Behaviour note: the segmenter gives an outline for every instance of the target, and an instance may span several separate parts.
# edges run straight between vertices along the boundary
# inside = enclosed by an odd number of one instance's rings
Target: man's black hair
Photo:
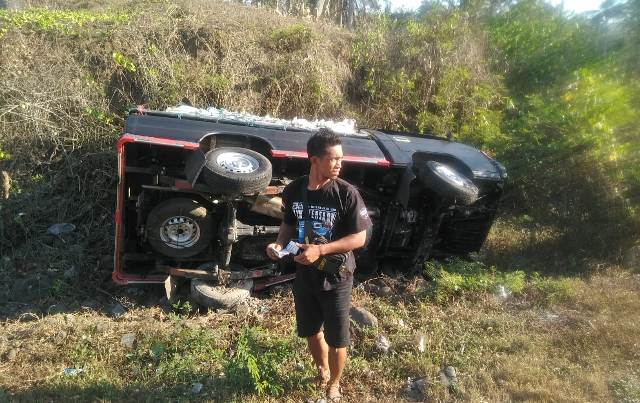
[[[337,134],[331,130],[327,128],[320,128],[317,133],[310,138],[307,143],[307,152],[309,159],[313,156],[320,157],[324,156],[326,153],[327,147],[330,147],[342,144],[341,138]]]

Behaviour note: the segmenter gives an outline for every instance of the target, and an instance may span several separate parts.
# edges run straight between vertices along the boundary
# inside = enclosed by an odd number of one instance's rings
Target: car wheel
[[[249,149],[234,147],[223,147],[211,150],[205,156],[205,163],[203,171],[203,177],[208,186],[216,193],[229,195],[248,194],[256,193],[262,190],[269,185],[272,175],[272,167],[270,162],[266,157],[259,153]]]
[[[470,205],[478,199],[478,189],[470,179],[455,170],[449,166],[436,161],[429,161],[420,165],[418,172],[418,176],[422,183],[440,196],[448,200],[453,200],[462,205]]]
[[[200,279],[193,279],[191,282],[191,297],[199,304],[206,307],[230,309],[235,307],[250,297],[250,293],[253,286],[253,280],[244,280],[225,285],[219,285]]]
[[[191,199],[185,198],[173,198],[160,203],[151,210],[146,221],[147,240],[154,250],[166,256],[173,258],[187,258],[205,251],[211,242],[213,234],[211,214],[203,205]]]

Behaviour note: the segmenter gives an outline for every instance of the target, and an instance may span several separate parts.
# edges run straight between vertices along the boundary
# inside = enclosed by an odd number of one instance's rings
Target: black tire
[[[233,147],[221,147],[209,151],[205,156],[205,164],[202,173],[204,180],[214,193],[229,195],[250,194],[257,193],[264,189],[270,183],[272,176],[272,166],[270,162],[266,157],[259,153],[245,148]],[[239,163],[236,165],[232,165],[229,160]]]
[[[205,251],[211,243],[213,235],[212,218],[208,210],[201,204],[191,199],[185,198],[172,198],[164,201],[153,208],[148,215],[146,223],[147,240],[154,250],[166,256],[177,259],[191,257]]]
[[[253,287],[253,281],[249,279],[232,283],[227,285],[219,285],[200,279],[193,279],[191,282],[191,297],[199,304],[206,307],[229,309],[237,306],[249,298],[251,290]]]
[[[478,198],[478,189],[470,179],[449,166],[435,161],[428,161],[418,166],[418,177],[422,183],[441,197],[447,200],[452,200],[461,205],[469,205],[475,202]],[[445,172],[453,172],[449,175]]]

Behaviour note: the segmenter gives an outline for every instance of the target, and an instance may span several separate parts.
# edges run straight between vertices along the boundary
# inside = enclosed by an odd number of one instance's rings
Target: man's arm
[[[293,226],[282,222],[280,226],[278,236],[276,242],[281,248],[286,244],[295,236],[296,228]]]
[[[267,255],[273,260],[277,260],[280,258],[273,252],[272,248],[278,250],[282,250],[283,246],[287,243],[294,237],[296,228],[293,226],[282,222],[280,226],[278,236],[276,242],[272,243],[267,246],[266,251]]]
[[[366,241],[366,229],[357,233],[349,235],[329,243],[320,245],[308,244],[300,244],[301,249],[305,251],[294,258],[294,261],[306,265],[313,263],[319,258],[324,255],[341,253],[345,253],[364,246]]]

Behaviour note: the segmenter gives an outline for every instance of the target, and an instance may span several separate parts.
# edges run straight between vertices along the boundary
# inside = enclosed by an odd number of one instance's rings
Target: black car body
[[[217,119],[167,112],[132,110],[127,119],[124,133],[117,144],[119,176],[116,216],[115,265],[112,279],[118,283],[163,283],[170,274],[213,279],[253,277],[256,281],[256,289],[292,278],[266,257],[265,246],[275,239],[280,221],[280,194],[286,183],[309,172],[306,144],[313,131],[288,127],[260,127],[233,120]],[[463,256],[480,249],[493,222],[507,173],[499,163],[473,147],[438,137],[396,132],[363,129],[342,138],[344,155],[341,176],[359,189],[374,224],[366,247],[356,252],[359,272],[372,273],[388,261],[408,272],[420,267],[426,258],[453,255]],[[257,187],[233,188],[234,170],[229,168],[230,178],[215,177],[216,160],[224,169],[229,159],[240,167],[238,175],[254,181],[252,167],[270,171]],[[244,172],[241,165],[247,161],[249,166]],[[211,157],[217,151],[217,160]]]

